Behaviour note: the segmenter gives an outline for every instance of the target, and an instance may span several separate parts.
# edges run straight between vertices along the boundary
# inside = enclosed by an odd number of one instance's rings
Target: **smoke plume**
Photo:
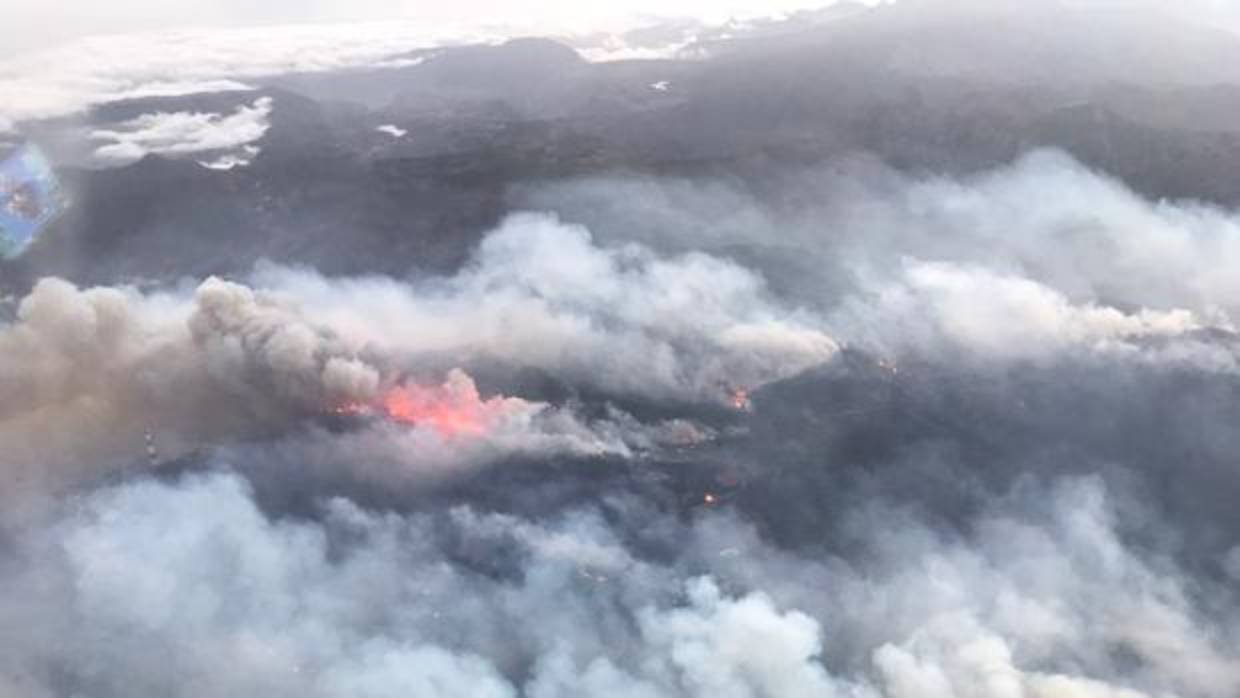
[[[24,290],[0,325],[0,695],[22,698],[187,696],[566,698],[1229,698],[1240,694],[1240,333],[1240,214],[1217,205],[1150,198],[1061,151],[1035,149],[1007,164],[951,176],[901,171],[863,154],[779,167],[755,156],[763,177],[563,172],[488,193],[505,205],[460,263],[445,271],[335,276],[289,262],[258,260],[250,271],[158,284],[123,278],[92,288],[50,275]],[[238,123],[196,116],[189,151],[233,148],[280,126],[260,102],[235,116],[264,123],[240,140],[199,133]],[[193,171],[221,190],[267,200],[262,178],[278,167],[258,160],[237,172]],[[146,120],[109,137],[145,151],[165,148]],[[437,159],[445,180],[482,176]],[[354,241],[346,231],[328,252],[346,257]]]

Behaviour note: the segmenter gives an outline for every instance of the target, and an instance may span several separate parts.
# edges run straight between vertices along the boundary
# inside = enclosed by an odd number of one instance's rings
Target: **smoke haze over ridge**
[[[416,533],[430,512],[374,517],[339,499],[327,520],[282,523],[259,509],[238,475],[201,474],[159,484],[139,480],[84,496],[84,510],[18,546],[52,546],[61,552],[24,553],[42,561],[12,588],[66,588],[51,607],[75,608],[99,633],[113,623],[144,629],[134,641],[169,647],[179,662],[207,670],[204,661],[220,652],[245,663],[246,671],[215,673],[192,695],[319,690],[324,696],[439,685],[440,694],[916,695],[937,688],[993,685],[1034,695],[1225,695],[1235,686],[1237,661],[1226,650],[1230,621],[1201,625],[1208,596],[1144,548],[1126,547],[1107,484],[1067,474],[1088,467],[1066,464],[1048,483],[1008,481],[998,505],[956,543],[901,509],[882,514],[879,503],[845,505],[841,530],[876,527],[864,537],[889,568],[852,570],[770,547],[740,512],[708,512],[653,536],[686,536],[696,543],[670,560],[644,558],[625,543],[625,519],[642,509],[623,486],[606,505],[621,522],[604,523],[589,502],[574,502],[561,525],[474,510],[466,504],[443,510],[450,527],[437,533]],[[1016,271],[1004,258],[1062,273],[1065,267],[1027,255],[1050,252],[1026,239],[1062,230],[1072,205],[992,242],[988,266],[970,257],[969,235],[989,232],[976,213],[957,202],[974,200],[1006,214],[1037,197],[1004,195],[1072,177],[1112,195],[1088,198],[1095,225],[1074,236],[1067,252],[1144,217],[1146,238],[1115,239],[1123,259],[1162,239],[1188,260],[1225,260],[1234,223],[1228,213],[1152,206],[1060,155],[1041,155],[971,182],[910,182],[891,201],[919,200],[920,219],[903,223],[906,261],[886,268],[887,279],[861,274],[857,289],[819,307],[794,310],[767,296],[756,275],[727,260],[700,254],[659,258],[643,247],[598,247],[584,229],[524,214],[490,235],[468,267],[455,277],[413,286],[386,279],[325,279],[303,270],[263,267],[249,286],[211,279],[189,293],[143,294],[133,290],[78,290],[58,280],[40,283],[5,330],[6,467],[32,468],[51,455],[40,443],[57,440],[67,450],[48,472],[62,475],[114,459],[153,425],[169,447],[239,439],[226,456],[243,473],[262,462],[285,464],[287,474],[322,458],[334,468],[359,458],[367,465],[351,474],[336,472],[323,485],[379,477],[380,483],[482,477],[471,463],[565,457],[635,457],[631,444],[664,449],[640,434],[636,423],[543,413],[482,448],[429,432],[415,438],[379,422],[360,432],[333,433],[293,426],[313,410],[378,391],[385,370],[446,352],[468,363],[463,348],[509,365],[534,367],[602,394],[693,403],[725,400],[726,377],[754,389],[824,361],[830,367],[838,344],[904,362],[1003,374],[1033,361],[1051,383],[1090,365],[1093,381],[1138,380],[1137,391],[1163,382],[1155,376],[1216,376],[1235,385],[1235,341],[1219,339],[1232,312],[1226,279],[1211,284],[1207,262],[1187,261],[1202,273],[1180,286],[1157,278],[1167,264],[1147,266],[1124,290],[1102,266],[1063,278]],[[484,546],[458,563],[455,599],[400,581],[390,603],[415,616],[384,631],[392,622],[360,607],[346,612],[355,620],[319,620],[313,610],[299,622],[329,622],[334,632],[361,633],[336,650],[284,620],[256,621],[237,604],[300,604],[303,593],[342,599],[359,595],[337,585],[420,578],[426,562],[397,541],[446,535],[467,537],[454,545]],[[563,647],[487,639],[517,607],[577,628],[556,597],[556,585],[602,584],[609,594],[661,594],[631,608],[606,637],[560,635]],[[913,586],[883,593],[916,598],[930,591],[905,571],[904,555],[958,576],[952,595],[887,622],[812,591],[814,582]],[[180,511],[175,538],[190,550],[224,534],[242,561],[235,578],[181,577],[193,573],[176,560],[153,564],[168,571],[148,582],[115,580],[138,569],[109,555],[162,555],[142,527],[169,526]],[[123,648],[108,661],[94,654],[88,637],[66,646],[51,640],[11,670],[18,683],[40,680],[25,675],[34,666],[105,664],[75,679],[119,691],[133,672],[161,691],[185,679],[181,673],[129,666]],[[1084,599],[1134,574],[1154,597],[1113,598],[1102,608]],[[1144,674],[1130,674],[1084,648],[1112,643],[1136,653]],[[364,544],[337,560],[322,547],[338,525],[363,531]],[[940,216],[927,213],[928,204],[969,218],[974,232],[947,223],[954,237],[934,237]],[[480,583],[478,602],[516,604],[512,610],[463,611],[460,592]],[[1020,566],[1036,563],[1050,586],[1015,592]],[[322,568],[308,577],[319,590],[291,588],[285,565]],[[1103,564],[1108,576],[1069,582],[1061,576],[1078,564]],[[762,453],[762,429],[731,438],[738,453]],[[997,584],[995,606],[975,607],[969,586]],[[275,585],[243,594],[216,588],[251,578]],[[748,655],[754,632],[770,632],[770,657]],[[1165,647],[1141,648],[1152,641],[1193,653],[1180,663],[1163,664]],[[162,589],[162,600],[108,596],[124,589]],[[1119,613],[1130,630],[1075,614]],[[1216,550],[1218,570],[1233,570],[1236,548]],[[30,613],[36,601],[17,595],[7,613]],[[367,559],[408,569],[352,571]],[[447,629],[423,638],[429,613]],[[794,573],[776,583],[770,566],[790,565]],[[484,541],[518,527],[514,544]],[[827,416],[847,412],[827,391]],[[746,477],[790,477],[761,467]],[[263,427],[294,432],[269,442]],[[1197,424],[1223,439],[1227,425]],[[522,319],[489,330],[490,317]],[[754,419],[762,421],[767,399],[762,390]],[[208,638],[186,645],[167,633]],[[1088,632],[1120,632],[1120,636],[1088,640]],[[1012,534],[1032,551],[1010,550]],[[1053,668],[1071,656],[1076,672]],[[75,621],[39,617],[46,627]],[[833,624],[848,639],[832,642]]]
[[[609,34],[578,50],[666,51],[662,58],[591,63],[567,46],[539,39],[466,45],[338,40],[324,27],[301,36],[323,55],[207,51],[265,30],[233,30],[187,43],[203,69],[118,65],[103,82],[49,80],[47,93],[8,106],[17,140],[44,148],[64,180],[69,207],[20,259],[0,264],[0,672],[0,697],[224,696],[570,698],[1229,698],[1240,693],[1240,274],[1240,200],[1228,183],[1234,137],[1223,118],[1235,98],[1223,59],[1240,49],[1212,13],[1159,27],[1150,8],[906,1],[876,8],[843,4],[767,22],[653,24],[636,34]],[[1171,38],[1141,66],[1107,49],[1056,81],[1058,67],[1122,36]],[[199,84],[134,99],[108,85],[153,76]],[[952,42],[976,27],[998,28],[1000,41]]]

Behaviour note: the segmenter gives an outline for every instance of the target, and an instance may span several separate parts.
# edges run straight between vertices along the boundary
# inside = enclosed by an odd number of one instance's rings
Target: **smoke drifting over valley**
[[[195,32],[185,55],[202,55],[194,70],[167,56],[58,72],[38,91],[37,53],[0,63],[0,82],[23,86],[1,110],[0,159],[35,147],[51,161],[64,204],[21,253],[0,263],[0,697],[256,696],[486,698],[1229,698],[1240,694],[1240,196],[1234,124],[1240,39],[1215,12],[1162,14],[1147,4],[902,1],[876,6],[851,3],[722,25],[686,19],[546,38],[385,33],[382,41],[328,26]],[[151,34],[100,43],[156,45],[176,38]],[[252,52],[238,36],[273,34]]]

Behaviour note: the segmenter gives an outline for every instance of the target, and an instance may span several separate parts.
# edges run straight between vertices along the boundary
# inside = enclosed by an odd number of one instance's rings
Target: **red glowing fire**
[[[475,390],[469,395],[459,395],[440,387],[415,386],[396,387],[380,397],[380,405],[383,411],[390,419],[404,424],[430,426],[445,436],[478,435],[484,433],[487,420],[486,410],[487,403],[479,399]]]
[[[433,429],[445,437],[474,437],[483,435],[494,425],[506,416],[537,409],[537,405],[521,399],[498,396],[487,399],[481,397],[473,380],[464,371],[452,370],[441,385],[400,384],[385,390],[372,402],[348,402],[333,408],[335,413],[345,415],[381,415],[397,423]]]
[[[741,411],[751,411],[752,405],[748,389],[741,387],[733,390],[730,395],[730,401],[734,409]]]

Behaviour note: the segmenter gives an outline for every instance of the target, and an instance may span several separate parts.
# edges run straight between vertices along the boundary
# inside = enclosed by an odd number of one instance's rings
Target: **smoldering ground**
[[[4,473],[33,483],[7,492],[0,685],[13,695],[834,696],[1225,697],[1240,690],[1237,475],[1236,283],[1228,270],[1240,247],[1234,214],[1188,203],[1151,202],[1059,153],[1038,153],[988,173],[961,179],[908,177],[867,162],[788,174],[781,202],[730,182],[649,178],[557,183],[513,195],[561,216],[517,215],[489,234],[462,270],[435,279],[325,278],[311,270],[262,265],[249,277],[152,291],[78,288],[50,279],[31,291],[0,335],[0,432]],[[384,399],[389,390],[417,391],[418,405],[466,410],[402,422]],[[147,472],[140,449],[149,428],[169,461]]]

